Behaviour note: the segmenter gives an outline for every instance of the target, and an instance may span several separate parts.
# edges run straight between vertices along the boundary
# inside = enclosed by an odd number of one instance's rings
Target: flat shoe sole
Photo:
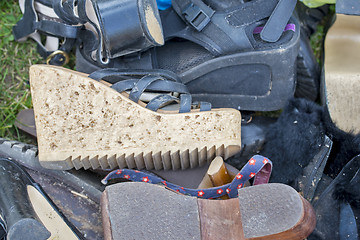
[[[101,206],[105,239],[142,239],[143,235],[148,239],[237,239],[287,239],[298,240],[306,238],[314,229],[316,223],[315,214],[309,202],[304,199],[292,188],[283,184],[266,184],[243,188],[239,190],[239,197],[227,200],[214,200],[202,199],[178,194],[168,190],[161,186],[143,183],[130,182],[109,185],[104,192],[101,201]]]
[[[42,166],[47,168],[64,170],[74,168],[101,168],[106,169],[118,167],[122,168],[153,169],[185,169],[203,165],[217,156],[221,156],[225,159],[235,154],[240,150],[241,142],[241,117],[240,112],[234,109],[217,109],[201,112],[194,110],[188,113],[167,112],[163,111],[154,112],[145,108],[142,104],[131,101],[127,97],[102,83],[89,78],[85,74],[59,67],[43,65],[35,65],[30,67],[30,83],[35,116],[39,154],[39,160]]]

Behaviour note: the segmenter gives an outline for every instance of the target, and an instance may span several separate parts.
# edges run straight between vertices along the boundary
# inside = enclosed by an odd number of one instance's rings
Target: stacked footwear
[[[254,111],[280,110],[294,93],[296,84],[296,60],[299,48],[300,28],[298,21],[292,14],[296,4],[295,0],[254,0],[248,1],[174,0],[169,8],[159,11],[154,0],[66,1],[55,0],[51,3],[44,1],[26,0],[20,4],[25,15],[14,28],[15,39],[22,40],[28,37],[38,40],[41,33],[48,37],[49,44],[38,43],[49,65],[34,65],[30,67],[30,82],[39,153],[35,159],[37,171],[43,173],[50,171],[65,173],[71,169],[71,177],[79,177],[83,170],[94,170],[101,174],[108,173],[102,182],[109,184],[102,193],[101,201],[82,192],[66,191],[78,197],[91,199],[102,213],[104,235],[105,239],[222,239],[304,239],[314,230],[316,221],[312,205],[291,187],[281,184],[268,184],[272,168],[271,160],[259,155],[251,157],[240,171],[236,170],[232,177],[228,174],[230,167],[224,167],[221,175],[228,175],[215,181],[207,167],[216,158],[228,159],[241,151],[241,110]],[[76,49],[76,72],[63,67],[72,48]],[[5,230],[12,229],[7,206],[3,201]],[[31,221],[43,225],[51,233],[38,212],[30,213]],[[194,187],[185,186],[183,178],[194,179],[195,174],[203,180],[191,182]],[[82,239],[82,234],[73,229],[69,238]],[[206,176],[212,180],[211,188],[203,188]],[[19,226],[19,235],[25,235],[27,224]],[[31,196],[28,186],[18,191]],[[53,38],[65,39],[50,47]],[[182,176],[173,182],[165,175]],[[70,221],[77,222],[76,213],[72,212]],[[15,184],[25,186],[31,185],[24,180]],[[64,183],[66,174],[59,174],[60,182]],[[49,175],[37,180],[43,184]],[[17,169],[7,167],[13,175]],[[89,206],[83,207],[96,215]],[[36,203],[28,208],[34,211]],[[66,209],[59,199],[62,210]],[[78,227],[85,234],[83,226]],[[98,237],[103,237],[101,230]]]
[[[291,16],[296,4],[295,0],[277,1],[254,0],[243,2],[226,1],[221,3],[209,0],[173,1],[172,7],[159,12],[154,1],[121,1],[120,6],[117,0],[103,2],[97,1],[88,6],[84,0],[76,2],[54,0],[53,5],[58,18],[49,19],[40,17],[47,14],[35,8],[43,3],[26,0],[24,18],[15,27],[16,39],[23,39],[39,32],[57,36],[54,32],[47,30],[54,25],[60,30],[58,36],[66,39],[76,37],[76,66],[79,71],[89,73],[102,68],[133,69],[160,69],[173,71],[188,88],[195,101],[208,101],[215,107],[230,107],[241,110],[260,111],[270,111],[282,108],[289,97],[293,95],[295,90],[296,62],[299,47],[300,29],[299,24],[295,18]],[[49,63],[61,65],[65,62],[60,62],[55,59],[64,55],[70,49],[60,46],[62,52],[48,52],[47,58]],[[27,22],[32,22],[34,27],[24,32]],[[65,41],[68,47],[70,41]]]

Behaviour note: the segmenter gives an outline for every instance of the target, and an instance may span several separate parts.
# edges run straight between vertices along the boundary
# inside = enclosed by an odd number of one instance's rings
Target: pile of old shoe
[[[33,108],[19,113],[16,126],[37,139],[37,147],[0,138],[0,239],[269,239],[358,239],[360,223],[359,161],[360,151],[358,92],[357,44],[358,40],[360,4],[354,0],[337,0],[335,6],[319,0],[298,2],[294,0],[158,0],[50,0],[25,0],[19,2],[24,17],[13,27],[14,39],[21,41],[31,38],[37,42],[39,52],[47,64],[32,65],[29,70]],[[317,63],[310,44],[310,38],[319,23],[325,27],[323,62]],[[72,53],[76,59],[76,71],[65,67]],[[263,112],[282,110],[277,117],[270,117]]]

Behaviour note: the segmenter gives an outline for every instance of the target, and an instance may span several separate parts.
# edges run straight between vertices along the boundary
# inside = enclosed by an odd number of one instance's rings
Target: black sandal
[[[255,0],[229,7],[222,8],[217,1],[208,1],[192,0],[190,1],[173,1],[173,8],[168,9],[160,12],[161,19],[164,35],[166,41],[164,46],[149,49],[138,54],[133,54],[111,59],[106,66],[121,69],[137,68],[148,69],[158,68],[174,71],[187,86],[195,101],[210,101],[215,107],[231,107],[242,110],[276,110],[282,108],[289,96],[293,95],[295,87],[295,60],[298,53],[299,29],[297,20],[290,17],[297,1],[288,0],[283,1],[271,0],[273,1]],[[103,64],[92,57],[85,47],[87,43],[85,39],[77,48],[77,70],[84,72],[91,72],[100,68],[105,68]]]
[[[65,237],[69,239],[85,239],[82,235],[65,217],[42,189],[40,185],[36,183],[22,167],[9,159],[4,158],[0,158],[0,183],[2,184],[0,198],[0,204],[1,214],[7,234],[7,239],[47,239],[51,237],[55,238],[60,237]]]

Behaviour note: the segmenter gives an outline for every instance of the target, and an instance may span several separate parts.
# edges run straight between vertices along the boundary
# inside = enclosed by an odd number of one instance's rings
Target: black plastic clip
[[[198,31],[200,31],[210,22],[212,15],[216,12],[209,7],[201,8],[197,5],[194,5],[193,3],[190,3],[183,11],[182,13],[189,24],[197,30]]]

